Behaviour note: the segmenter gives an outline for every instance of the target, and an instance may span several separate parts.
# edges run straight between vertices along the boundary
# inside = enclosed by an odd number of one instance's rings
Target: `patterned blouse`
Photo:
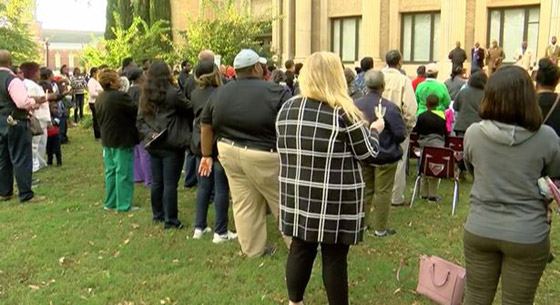
[[[277,117],[277,145],[281,160],[280,185],[280,225],[283,233],[305,241],[332,244],[356,244],[362,240],[364,227],[364,184],[360,162],[372,163],[379,151],[378,134],[367,127],[363,121],[355,122],[340,108],[334,109],[325,103],[303,97],[295,97],[284,104]]]

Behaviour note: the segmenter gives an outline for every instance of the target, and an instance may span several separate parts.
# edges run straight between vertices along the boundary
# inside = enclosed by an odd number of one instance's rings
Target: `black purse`
[[[28,124],[30,132],[31,132],[32,136],[39,136],[44,134],[44,132],[39,121],[36,117],[31,117],[29,120],[29,124]]]

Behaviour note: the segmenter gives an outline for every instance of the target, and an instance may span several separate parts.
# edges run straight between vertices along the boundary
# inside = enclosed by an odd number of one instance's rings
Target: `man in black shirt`
[[[189,61],[186,60],[181,63],[181,69],[182,69],[179,75],[178,82],[180,87],[183,92],[185,92],[185,88],[187,80],[190,77],[191,65]]]
[[[294,61],[290,59],[285,62],[285,66],[286,72],[285,71],[286,79],[286,84],[290,89],[292,93],[294,92],[295,72],[295,66]]]
[[[262,80],[262,65],[267,62],[252,50],[243,50],[235,57],[234,64],[237,75],[237,81],[231,82],[215,91],[208,101],[201,116],[201,127],[202,131],[201,142],[203,156],[199,170],[202,175],[208,175],[211,167],[213,139],[217,136],[219,157],[228,177],[233,201],[233,212],[240,244],[243,252],[249,257],[256,257],[267,253],[266,248],[267,235],[266,220],[267,204],[274,216],[278,219],[278,192],[279,158],[276,148],[276,135],[275,124],[277,114],[284,102],[291,97],[290,93],[275,83]]]
[[[451,60],[452,64],[452,71],[456,71],[456,67],[461,67],[459,68],[463,69],[463,65],[467,58],[467,56],[465,50],[461,48],[461,42],[457,40],[456,44],[456,48],[455,48],[449,52],[448,58]]]

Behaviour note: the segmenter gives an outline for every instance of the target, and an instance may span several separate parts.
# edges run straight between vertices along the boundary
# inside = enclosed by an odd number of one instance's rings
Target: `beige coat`
[[[416,121],[417,103],[412,85],[412,81],[398,70],[393,68],[386,68],[382,70],[385,78],[385,89],[383,93],[383,97],[397,105],[400,110],[409,132],[411,131],[414,126]]]
[[[488,51],[487,62],[489,74],[492,74],[495,70],[501,66],[503,59],[505,59],[505,54],[502,47],[497,47],[495,48],[489,48]]]
[[[549,45],[546,49],[546,53],[545,56],[546,58],[550,58],[553,63],[558,64],[558,60],[560,57],[560,46],[556,45],[552,46],[553,45]]]
[[[514,56],[515,63],[516,65],[521,67],[527,71],[531,71],[534,65],[535,59],[535,57],[533,51],[529,48],[526,49],[525,53],[523,53],[521,48],[516,51],[516,52]]]

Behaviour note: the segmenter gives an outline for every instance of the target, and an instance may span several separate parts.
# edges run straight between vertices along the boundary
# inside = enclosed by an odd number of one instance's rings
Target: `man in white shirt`
[[[397,50],[391,50],[386,55],[386,60],[387,66],[383,71],[385,79],[385,90],[382,97],[397,105],[400,110],[407,128],[407,133],[405,141],[400,145],[403,152],[403,158],[398,162],[393,189],[392,204],[397,206],[406,204],[404,193],[406,186],[406,168],[407,154],[409,146],[409,136],[416,121],[417,104],[411,80],[400,72],[403,62],[401,53]]]
[[[533,52],[528,46],[527,41],[523,41],[525,42],[522,42],[521,48],[517,50],[515,54],[514,59],[516,61],[516,65],[521,67],[527,71],[530,72],[532,69],[534,65],[535,59]]]

